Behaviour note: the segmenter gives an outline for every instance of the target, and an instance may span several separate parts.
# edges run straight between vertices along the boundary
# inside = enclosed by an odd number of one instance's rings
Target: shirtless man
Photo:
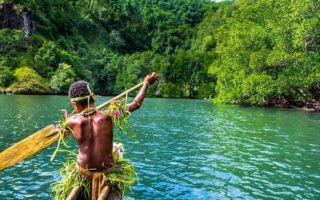
[[[95,99],[94,95],[91,91],[88,83],[84,81],[79,81],[72,84],[69,90],[69,97],[72,103],[72,107],[78,114],[74,115],[67,120],[68,127],[71,128],[75,135],[79,148],[77,159],[77,168],[80,173],[82,169],[98,172],[103,172],[112,169],[114,163],[113,154],[113,124],[111,116],[95,110]],[[146,76],[144,80],[144,84],[135,98],[134,101],[126,105],[127,110],[131,112],[139,108],[143,102],[149,84],[153,84],[158,77],[158,74],[154,73]]]

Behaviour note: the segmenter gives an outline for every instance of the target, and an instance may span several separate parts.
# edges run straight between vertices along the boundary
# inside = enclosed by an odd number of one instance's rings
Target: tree
[[[310,0],[294,1],[289,4],[286,0],[272,1],[263,0],[255,1],[250,1],[240,0],[235,2],[228,8],[218,10],[217,15],[222,17],[219,23],[211,23],[216,24],[215,29],[216,46],[215,51],[217,58],[213,62],[210,68],[210,72],[217,76],[217,88],[218,96],[217,101],[231,103],[245,103],[261,105],[294,105],[303,102],[305,103],[316,96],[310,88],[319,82],[320,67],[318,63],[319,57],[319,46],[316,41],[319,41],[319,22],[320,6],[315,2]]]
[[[11,30],[6,28],[0,30],[0,55],[15,55],[22,45],[23,39],[23,35],[21,30],[14,30],[16,29]]]
[[[13,77],[14,75],[15,82],[10,85],[6,90],[7,92],[19,94],[46,94],[51,92],[51,91],[48,84],[46,80],[41,77],[37,72],[29,67],[20,67],[22,68],[17,68],[14,72]]]
[[[0,66],[0,88],[2,87],[4,88],[8,86],[13,80],[13,74],[10,68],[5,66]]]
[[[50,81],[50,86],[55,93],[62,94],[66,94],[68,91],[68,89],[73,82],[75,82],[76,78],[76,74],[75,72],[70,65],[64,63],[60,63],[58,68],[55,73],[52,77]]]
[[[34,57],[35,63],[34,68],[38,71],[40,75],[48,79],[53,76],[54,72],[59,66],[60,63],[64,63],[75,66],[80,70],[81,66],[82,65],[76,65],[80,62],[78,62],[78,57],[74,52],[70,52],[66,50],[59,48],[59,47],[55,42],[49,41],[43,44],[38,50],[35,56]]]

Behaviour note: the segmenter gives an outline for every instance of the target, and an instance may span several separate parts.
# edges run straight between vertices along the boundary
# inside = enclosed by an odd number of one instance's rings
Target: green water
[[[214,105],[210,102],[202,100],[163,99],[147,99],[141,109],[132,114],[131,121],[140,134],[138,141],[123,139],[126,149],[125,157],[129,159],[135,164],[139,177],[139,184],[134,187],[132,192],[128,192],[126,199],[302,199],[320,199],[320,114],[286,109],[273,109],[218,105]],[[67,98],[62,96],[8,96],[0,95],[0,151],[46,125],[58,121],[58,110],[70,107]],[[50,199],[50,184],[55,180],[60,180],[58,170],[68,155],[58,154],[57,159],[52,162],[48,161],[54,149],[54,145],[35,156],[12,167],[0,172],[0,199]],[[108,98],[98,98],[100,103]]]

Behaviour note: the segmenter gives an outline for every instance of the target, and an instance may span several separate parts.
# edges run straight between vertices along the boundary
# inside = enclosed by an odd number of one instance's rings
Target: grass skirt
[[[79,186],[82,188],[83,196],[87,199],[91,199],[91,181],[86,178],[79,173],[76,168],[76,160],[71,160],[73,161],[68,161],[62,169],[60,169],[60,174],[64,177],[61,181],[53,183],[52,192],[56,200],[65,200],[71,192],[74,187]],[[126,189],[131,189],[131,187],[137,180],[137,175],[135,171],[134,167],[128,160],[121,158],[115,158],[115,163],[116,165],[113,171],[107,174],[106,173],[107,179],[107,184],[121,191],[123,198]]]

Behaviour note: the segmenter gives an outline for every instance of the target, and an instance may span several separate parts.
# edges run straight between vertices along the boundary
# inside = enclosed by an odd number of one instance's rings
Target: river
[[[125,157],[134,163],[139,176],[139,184],[133,187],[132,191],[127,192],[126,199],[257,199],[320,199],[320,113],[310,113],[298,110],[248,107],[229,105],[216,105],[211,102],[203,100],[169,99],[146,99],[141,109],[131,114],[130,120],[139,134],[137,141],[125,138],[120,139],[125,145]],[[1,151],[39,129],[58,120],[61,108],[71,108],[66,96],[38,96],[0,95],[0,151]],[[56,146],[52,146],[29,159],[0,172],[0,199],[30,199],[34,200],[53,199],[50,195],[51,183],[60,179],[58,171],[68,156],[64,153],[59,153],[54,161],[50,162],[50,158]],[[108,98],[98,98],[98,103],[102,103]]]

